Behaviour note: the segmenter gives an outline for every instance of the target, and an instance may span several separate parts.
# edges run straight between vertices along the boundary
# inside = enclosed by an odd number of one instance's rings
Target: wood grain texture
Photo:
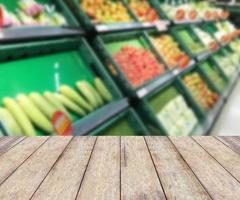
[[[121,142],[121,199],[124,200],[151,200],[159,200],[166,199],[159,180],[145,142],[143,137],[122,137]]]
[[[181,156],[177,151],[173,144],[171,143],[167,137],[146,137],[146,140],[153,159],[158,173],[160,177],[168,200],[176,200],[174,199],[183,200],[189,199],[200,200],[209,200],[211,199],[191,170],[188,166],[184,161]]]
[[[240,183],[235,179],[217,162],[199,145],[190,137],[170,137],[171,140],[177,148],[185,160],[194,172],[205,188],[213,199],[221,200],[219,199],[227,200],[240,199]]]
[[[227,137],[221,136],[222,137],[217,137],[217,139],[218,139],[234,151],[239,154],[240,154],[240,137],[235,136],[231,137]]]
[[[52,137],[40,148],[13,173],[0,187],[0,199],[9,200],[16,200],[29,199],[35,191],[38,186],[48,173],[51,168],[55,162],[61,154],[71,139],[71,137]]]
[[[0,157],[0,184],[13,172],[17,169],[17,167],[23,163],[40,145],[48,139],[47,137],[39,137],[37,138],[27,138]]]
[[[208,153],[212,156],[227,170],[239,181],[240,181],[240,155],[233,151],[228,147],[219,141],[212,137],[194,137],[194,140],[200,144]]]
[[[48,175],[42,184],[32,198],[32,199],[36,200],[40,200],[45,199],[43,200],[75,199],[86,167],[90,157],[96,138],[92,137],[77,137],[73,139],[73,140],[67,148],[61,158]]]
[[[120,199],[120,137],[98,137],[95,147],[85,175],[79,191],[78,200],[85,200],[89,199],[98,200],[116,200]]]
[[[1,137],[0,140],[0,156],[6,152],[14,146],[26,138],[22,137]]]

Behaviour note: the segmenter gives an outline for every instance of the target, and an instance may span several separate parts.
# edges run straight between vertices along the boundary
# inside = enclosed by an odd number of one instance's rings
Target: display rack
[[[5,28],[1,31],[0,38],[0,43],[3,44],[0,48],[5,53],[0,55],[1,63],[6,63],[16,60],[22,60],[39,55],[48,55],[74,51],[86,61],[87,67],[81,72],[95,74],[101,77],[110,89],[114,97],[114,101],[95,111],[80,120],[76,120],[73,124],[73,135],[101,135],[116,134],[116,128],[124,128],[117,134],[124,135],[167,135],[167,131],[157,118],[155,112],[149,103],[151,98],[158,95],[168,87],[172,86],[176,89],[177,93],[183,96],[187,104],[193,111],[197,118],[198,122],[191,132],[190,135],[206,135],[210,133],[222,110],[233,90],[239,78],[239,66],[235,66],[233,62],[231,62],[236,68],[236,74],[232,77],[226,76],[219,65],[213,58],[214,55],[229,47],[230,41],[222,43],[216,40],[214,32],[214,27],[216,22],[223,22],[227,19],[207,20],[203,19],[178,21],[170,19],[161,8],[161,1],[149,0],[148,3],[157,13],[159,20],[154,22],[140,21],[134,13],[126,0],[121,1],[126,8],[131,19],[129,22],[108,24],[104,23],[94,23],[81,7],[78,0],[69,0],[61,1],[59,0],[54,2],[59,11],[64,15],[68,22],[68,26],[60,27],[33,27]],[[114,49],[115,53],[131,40],[135,41],[139,41],[140,46],[153,54],[158,62],[163,64],[165,71],[157,77],[137,87],[132,87],[128,80],[111,54]],[[192,72],[196,71],[203,77],[204,81],[210,89],[217,92],[220,98],[213,107],[207,113],[203,112],[182,80],[184,76]],[[161,54],[154,45],[150,35],[153,33],[159,37],[164,34],[170,35],[177,43],[182,51],[186,53],[190,59],[188,64],[183,68],[176,67],[170,68]],[[226,81],[226,88],[221,92],[214,83],[203,70],[199,64],[208,61],[214,65],[222,78]],[[213,36],[219,47],[211,51],[205,46],[198,35],[194,33],[193,27],[200,27]],[[182,37],[177,33],[181,30],[188,31],[192,39],[203,47],[202,51],[195,54]],[[74,68],[73,63],[69,64],[67,73]],[[40,88],[39,91],[45,90],[50,88]],[[38,66],[35,72],[42,70]],[[70,81],[69,85],[73,86],[73,81]],[[1,98],[7,94],[0,94]],[[118,42],[118,44],[110,45],[109,44]],[[18,88],[24,91],[29,89]],[[237,37],[231,39],[236,41]],[[77,74],[72,74],[73,78]],[[134,44],[132,41],[128,44]]]

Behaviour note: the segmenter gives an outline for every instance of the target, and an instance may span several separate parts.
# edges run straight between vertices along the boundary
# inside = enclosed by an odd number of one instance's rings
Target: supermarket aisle
[[[240,81],[239,81],[229,99],[229,100],[225,106],[223,111],[215,126],[212,131],[213,134],[216,135],[240,135]]]

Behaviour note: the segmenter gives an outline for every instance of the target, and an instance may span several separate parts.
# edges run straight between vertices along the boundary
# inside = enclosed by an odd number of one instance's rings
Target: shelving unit
[[[6,96],[15,97],[19,93],[35,91],[34,85],[38,84],[37,92],[43,92],[47,90],[58,93],[58,89],[49,83],[53,80],[47,76],[53,76],[50,71],[53,64],[59,63],[65,70],[60,73],[60,77],[67,77],[68,81],[62,82],[74,88],[76,81],[82,77],[99,76],[104,82],[113,96],[113,101],[80,119],[74,116],[73,135],[166,135],[170,133],[158,119],[154,110],[151,106],[151,98],[159,95],[169,87],[175,88],[178,95],[182,96],[197,118],[197,123],[189,134],[196,135],[204,135],[209,134],[225,103],[228,99],[239,78],[240,68],[228,56],[233,54],[234,50],[229,48],[229,44],[238,37],[232,37],[226,41],[216,39],[216,24],[228,20],[220,18],[207,20],[202,18],[190,20],[186,19],[178,21],[170,18],[162,8],[163,1],[148,0],[149,5],[156,12],[158,19],[154,21],[140,21],[126,0],[119,1],[127,11],[130,21],[109,23],[95,23],[80,5],[78,0],[53,1],[52,2],[65,18],[69,25],[60,27],[38,26],[32,26],[3,28],[0,34],[0,50],[5,53],[0,55],[0,75],[5,78],[0,101]],[[132,85],[129,79],[129,75],[123,72],[121,64],[116,62],[114,55],[127,46],[143,49],[153,56],[156,62],[163,66],[164,71],[136,86]],[[195,70],[202,76],[204,81],[211,89],[219,94],[219,99],[213,108],[206,113],[203,112],[183,82],[183,77]],[[153,34],[157,38],[167,35],[172,37],[181,51],[185,53],[189,58],[188,64],[183,67],[176,66],[170,67],[162,54],[158,49],[152,39]],[[220,90],[201,65],[206,62],[210,64],[211,70],[217,73],[227,85],[224,89]],[[194,32],[194,27],[198,27],[212,36],[217,47],[212,50],[204,44],[201,37]],[[217,54],[230,61],[228,63],[236,69],[234,76],[228,76],[217,61]],[[194,43],[198,43],[201,47],[201,51],[194,53],[195,48],[187,43],[185,36],[180,32],[187,32]],[[27,70],[33,70],[35,74],[31,83],[27,79]],[[6,130],[0,124],[0,133],[8,134]],[[14,3],[10,2],[7,6],[14,10]],[[117,134],[115,130],[123,128],[123,131]],[[13,73],[18,74],[19,78],[12,77]],[[174,98],[166,99],[166,104]],[[48,62],[52,56],[51,67]],[[43,79],[36,78],[38,73]],[[77,57],[84,62],[76,61]],[[44,3],[50,3],[50,1],[40,1]],[[39,131],[40,135],[46,133]],[[27,80],[25,85],[23,79]],[[159,104],[163,103],[159,99]]]

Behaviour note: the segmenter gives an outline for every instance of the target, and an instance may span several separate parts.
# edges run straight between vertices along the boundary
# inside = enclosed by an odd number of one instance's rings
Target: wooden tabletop
[[[119,200],[158,200],[162,199],[193,200],[240,200],[240,137],[125,137],[45,137],[31,138],[19,137],[15,138],[7,137],[0,139],[0,200],[23,200],[27,199],[50,200]]]

